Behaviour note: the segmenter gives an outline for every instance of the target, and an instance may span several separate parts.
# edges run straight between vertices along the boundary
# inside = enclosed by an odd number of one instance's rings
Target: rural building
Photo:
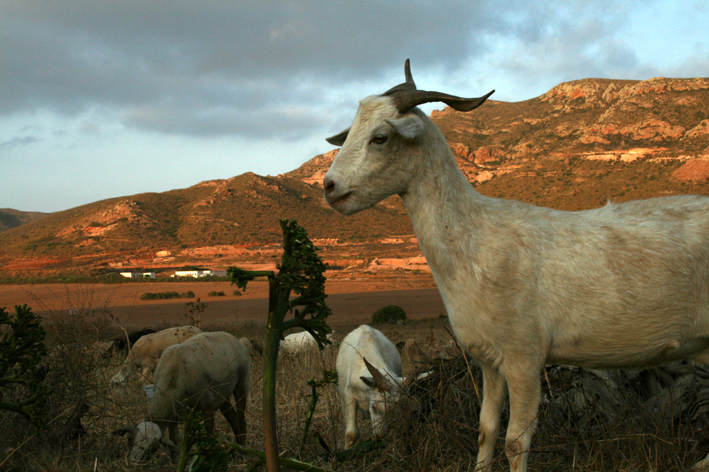
[[[126,278],[154,278],[156,277],[156,273],[154,272],[120,272],[120,275]]]
[[[207,275],[211,275],[209,270],[187,270],[185,271],[176,271],[174,275],[174,277],[189,277],[198,278],[203,277]]]
[[[194,270],[180,271],[176,271],[173,277],[189,277],[198,278],[208,276],[217,276],[224,277],[227,275],[226,270],[217,270],[203,269],[201,270]]]

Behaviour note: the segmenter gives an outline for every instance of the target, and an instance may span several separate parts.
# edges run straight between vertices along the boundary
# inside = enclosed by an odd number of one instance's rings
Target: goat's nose
[[[323,183],[323,187],[326,193],[331,193],[335,190],[336,186],[335,182],[330,178],[326,176],[324,179]]]

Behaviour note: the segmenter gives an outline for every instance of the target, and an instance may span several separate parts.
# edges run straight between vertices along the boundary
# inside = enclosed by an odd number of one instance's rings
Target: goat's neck
[[[446,154],[422,156],[421,167],[411,182],[407,192],[401,195],[412,222],[420,246],[439,285],[450,277],[455,277],[458,270],[474,261],[470,261],[471,255],[475,258],[476,248],[477,228],[484,218],[485,201],[491,200],[475,191],[457,166],[452,154],[444,143]]]

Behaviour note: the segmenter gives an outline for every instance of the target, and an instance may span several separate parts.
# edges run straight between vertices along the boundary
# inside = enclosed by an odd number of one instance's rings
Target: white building
[[[156,277],[156,273],[154,272],[120,272],[120,275],[126,278],[154,278]]]
[[[203,270],[196,270],[180,271],[176,271],[173,277],[188,277],[199,278],[209,276],[216,276],[225,277],[227,274],[226,270],[215,270],[205,269]]]
[[[177,277],[189,277],[198,278],[203,277],[210,274],[211,271],[207,270],[190,270],[186,271],[176,271],[174,276]]]

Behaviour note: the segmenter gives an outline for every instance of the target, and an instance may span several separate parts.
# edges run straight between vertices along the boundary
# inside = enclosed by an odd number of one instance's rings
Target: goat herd
[[[114,388],[122,392],[131,377],[139,377],[146,382],[153,381],[144,388],[149,398],[147,419],[136,425],[128,425],[117,430],[116,434],[129,434],[131,447],[129,457],[132,462],[138,462],[146,459],[163,444],[173,451],[177,449],[177,422],[184,417],[187,407],[204,413],[207,432],[214,432],[214,412],[220,410],[232,429],[237,443],[244,445],[246,436],[246,407],[250,386],[251,367],[250,354],[258,354],[253,342],[246,338],[238,339],[227,332],[204,332],[193,326],[182,326],[146,334],[137,338],[118,373],[111,380]],[[359,436],[357,422],[358,411],[370,414],[375,435],[382,431],[387,402],[394,400],[402,385],[402,360],[396,346],[377,329],[363,325],[348,334],[340,344],[336,364],[339,375],[338,390],[341,397],[346,426],[345,441],[347,447],[353,447]],[[311,353],[317,350],[317,345],[310,333],[302,332],[285,336],[279,348],[283,354]]]
[[[492,198],[479,194],[462,174],[443,134],[416,105],[440,101],[459,111],[470,111],[483,104],[492,92],[480,98],[468,99],[416,89],[407,59],[405,66],[406,81],[382,94],[362,99],[351,127],[327,140],[342,147],[323,180],[324,198],[333,209],[348,216],[371,207],[391,195],[400,195],[411,219],[418,242],[440,290],[456,340],[480,365],[483,376],[476,471],[490,472],[504,404],[508,396],[510,412],[504,449],[513,472],[524,472],[541,402],[540,373],[546,364],[562,364],[597,369],[639,369],[685,359],[709,365],[709,198],[700,196],[675,196],[608,204],[602,208],[573,212],[559,211],[512,200]],[[140,457],[158,441],[171,443],[162,430],[180,404],[189,404],[208,413],[221,408],[240,442],[244,438],[243,405],[249,371],[248,350],[228,333],[201,333],[178,328],[168,334],[156,333],[146,337],[168,337],[160,348],[145,347],[145,352],[164,351],[160,359],[138,360],[133,353],[114,380],[119,384],[133,369],[154,370],[155,394],[150,406],[151,422],[125,428],[136,436],[133,458]],[[369,411],[378,432],[387,398],[392,399],[402,382],[401,360],[395,348],[379,331],[363,326],[346,335],[336,358],[346,426],[345,441],[349,447],[358,439],[357,410]],[[709,465],[709,456],[694,467],[704,471]],[[234,392],[236,407],[225,399]],[[214,387],[214,393],[194,395]]]

